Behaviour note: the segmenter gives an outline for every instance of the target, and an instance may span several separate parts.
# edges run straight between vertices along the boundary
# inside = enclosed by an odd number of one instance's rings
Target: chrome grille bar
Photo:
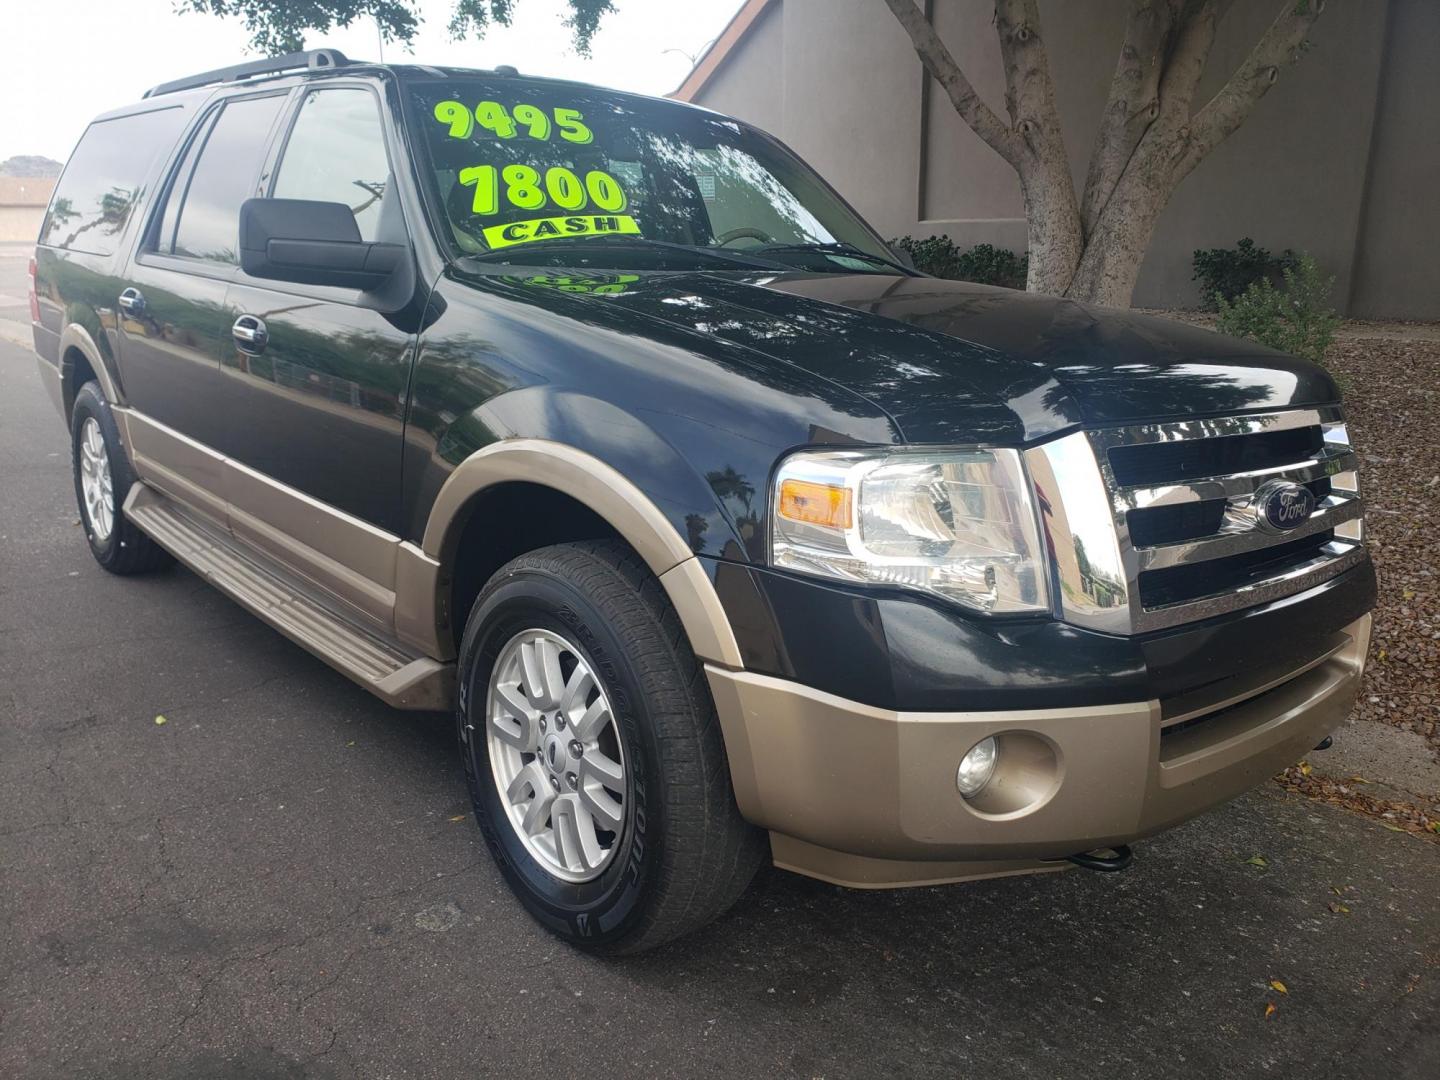
[[[1302,484],[1356,470],[1359,466],[1354,453],[1347,448],[1329,444],[1313,457],[1298,463],[1240,473],[1178,481],[1161,485],[1119,487],[1114,490],[1113,499],[1116,510],[1121,511],[1248,496],[1265,480],[1279,478]]]
[[[1052,556],[1059,618],[1113,634],[1144,633],[1254,606],[1310,589],[1364,561],[1362,502],[1358,494],[1357,461],[1339,408],[1326,407],[1227,417],[1177,421],[1079,432],[1028,450],[1026,457]],[[1265,526],[1255,495],[1262,485],[1273,491],[1278,481],[1308,487],[1317,497],[1313,512],[1298,527],[1280,531]],[[1171,541],[1136,544],[1131,540],[1131,514],[1191,514],[1181,524],[1210,531]],[[1120,484],[1110,451],[1124,447],[1126,475],[1160,477],[1174,471],[1176,480]],[[1206,463],[1263,462],[1263,467],[1195,476],[1183,475]],[[1290,431],[1292,436],[1252,443],[1213,442]],[[1149,518],[1147,536],[1164,537],[1165,519]],[[1216,562],[1216,588],[1206,591],[1205,564]],[[1189,447],[1172,453],[1159,447],[1181,443]],[[1304,428],[1318,429],[1312,442],[1301,432]],[[1220,503],[1210,512],[1197,504]],[[1295,461],[1273,460],[1293,452]],[[1151,446],[1160,457],[1135,448]],[[1265,551],[1281,548],[1269,561]],[[1169,601],[1178,591],[1185,599]]]

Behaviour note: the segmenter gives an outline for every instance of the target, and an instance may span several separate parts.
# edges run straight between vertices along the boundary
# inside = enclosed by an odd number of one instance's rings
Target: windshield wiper
[[[753,249],[756,253],[764,255],[791,253],[811,253],[840,255],[896,269],[908,276],[917,276],[915,271],[896,261],[872,254],[852,244],[844,242],[811,242],[807,243],[772,244]]]
[[[779,262],[703,247],[628,235],[606,235],[535,241],[510,248],[496,249],[468,256],[479,261],[501,261],[524,256],[527,252],[592,249],[598,247],[632,247],[638,249],[674,251],[690,255],[697,255],[751,269],[787,270],[794,269]]]

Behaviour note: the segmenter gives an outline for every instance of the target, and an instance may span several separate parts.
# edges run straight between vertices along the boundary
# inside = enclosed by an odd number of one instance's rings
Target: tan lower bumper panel
[[[832,882],[861,887],[893,887],[1065,869],[1065,858],[1149,836],[1233,798],[1298,760],[1345,720],[1353,706],[1369,635],[1369,615],[1345,628],[1343,644],[1320,663],[1174,730],[1159,700],[1084,708],[989,712],[907,713],[874,708],[771,676],[706,667],[724,733],[737,800],[746,819],[770,831],[775,864]],[[973,802],[959,796],[955,769],[969,749],[984,738],[995,737],[1001,747],[995,779]]]

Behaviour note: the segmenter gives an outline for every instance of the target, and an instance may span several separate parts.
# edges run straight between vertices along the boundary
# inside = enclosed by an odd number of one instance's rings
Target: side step
[[[420,710],[447,710],[453,706],[454,666],[414,653],[396,641],[384,639],[357,626],[316,599],[315,593],[267,556],[253,550],[218,529],[196,521],[165,496],[142,482],[133,484],[123,508],[127,518],[199,576],[314,655],[395,707]]]

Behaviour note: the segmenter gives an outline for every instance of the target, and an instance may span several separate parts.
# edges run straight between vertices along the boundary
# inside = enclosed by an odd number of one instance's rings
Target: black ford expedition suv
[[[311,652],[396,707],[452,710],[478,824],[514,892],[539,921],[572,942],[611,953],[646,948],[703,924],[735,901],[762,860],[846,886],[883,887],[1125,863],[1131,843],[1229,799],[1301,757],[1347,717],[1363,666],[1376,587],[1363,542],[1355,463],[1334,382],[1308,362],[1163,320],[915,274],[814,173],[778,142],[732,119],[680,104],[499,71],[359,64],[326,50],[243,65],[165,85],[90,124],[60,180],[35,254],[32,311],[40,373],[73,434],[75,486],[92,552],[104,568],[126,575],[180,561]]]

